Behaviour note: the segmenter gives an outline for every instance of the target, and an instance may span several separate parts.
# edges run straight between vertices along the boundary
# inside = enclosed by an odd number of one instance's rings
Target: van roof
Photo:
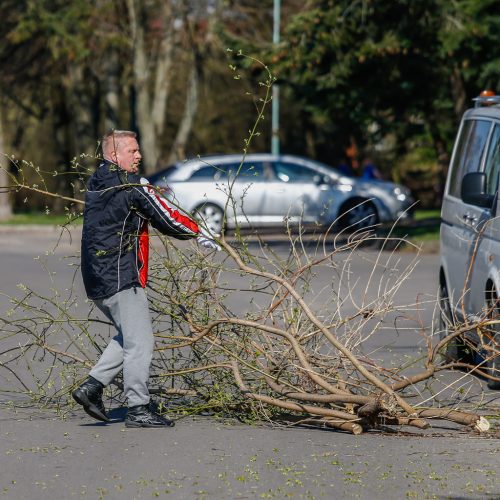
[[[490,118],[500,119],[500,105],[496,105],[484,106],[468,109],[464,114],[464,118],[475,118],[480,116]]]

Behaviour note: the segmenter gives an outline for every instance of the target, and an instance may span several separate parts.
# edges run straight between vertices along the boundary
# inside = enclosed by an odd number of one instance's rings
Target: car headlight
[[[353,188],[351,184],[348,184],[340,183],[336,186],[339,191],[348,192],[352,191]]]
[[[411,194],[410,190],[409,189],[402,186],[397,186],[393,189],[393,193],[399,201],[405,201]]]

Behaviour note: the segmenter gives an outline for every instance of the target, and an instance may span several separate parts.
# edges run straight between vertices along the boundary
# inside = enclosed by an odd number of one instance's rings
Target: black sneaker
[[[102,400],[103,388],[105,387],[101,383],[92,377],[89,377],[82,385],[72,392],[72,396],[76,402],[83,406],[83,408],[88,415],[100,421],[109,422],[110,420],[106,413]]]
[[[129,407],[126,419],[125,420],[125,426],[133,428],[145,427],[149,428],[168,427],[174,427],[175,422],[162,416],[155,411],[152,411],[148,405],[140,405],[138,406]]]

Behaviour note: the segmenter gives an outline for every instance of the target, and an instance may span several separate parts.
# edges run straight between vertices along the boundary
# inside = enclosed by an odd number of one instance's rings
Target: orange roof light
[[[478,97],[474,98],[473,101],[475,101],[475,107],[488,106],[496,105],[500,104],[500,96],[495,94],[495,91],[490,89],[486,89],[481,91]]]

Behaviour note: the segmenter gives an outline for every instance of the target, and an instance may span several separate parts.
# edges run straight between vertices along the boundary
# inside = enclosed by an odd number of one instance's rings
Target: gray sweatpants
[[[149,403],[150,398],[147,385],[154,344],[152,327],[147,298],[145,292],[141,287],[123,290],[108,298],[95,300],[96,305],[116,327],[118,333],[110,342],[95,366],[90,372],[91,376],[106,386],[112,381],[123,368],[124,392],[130,406],[143,405]]]

